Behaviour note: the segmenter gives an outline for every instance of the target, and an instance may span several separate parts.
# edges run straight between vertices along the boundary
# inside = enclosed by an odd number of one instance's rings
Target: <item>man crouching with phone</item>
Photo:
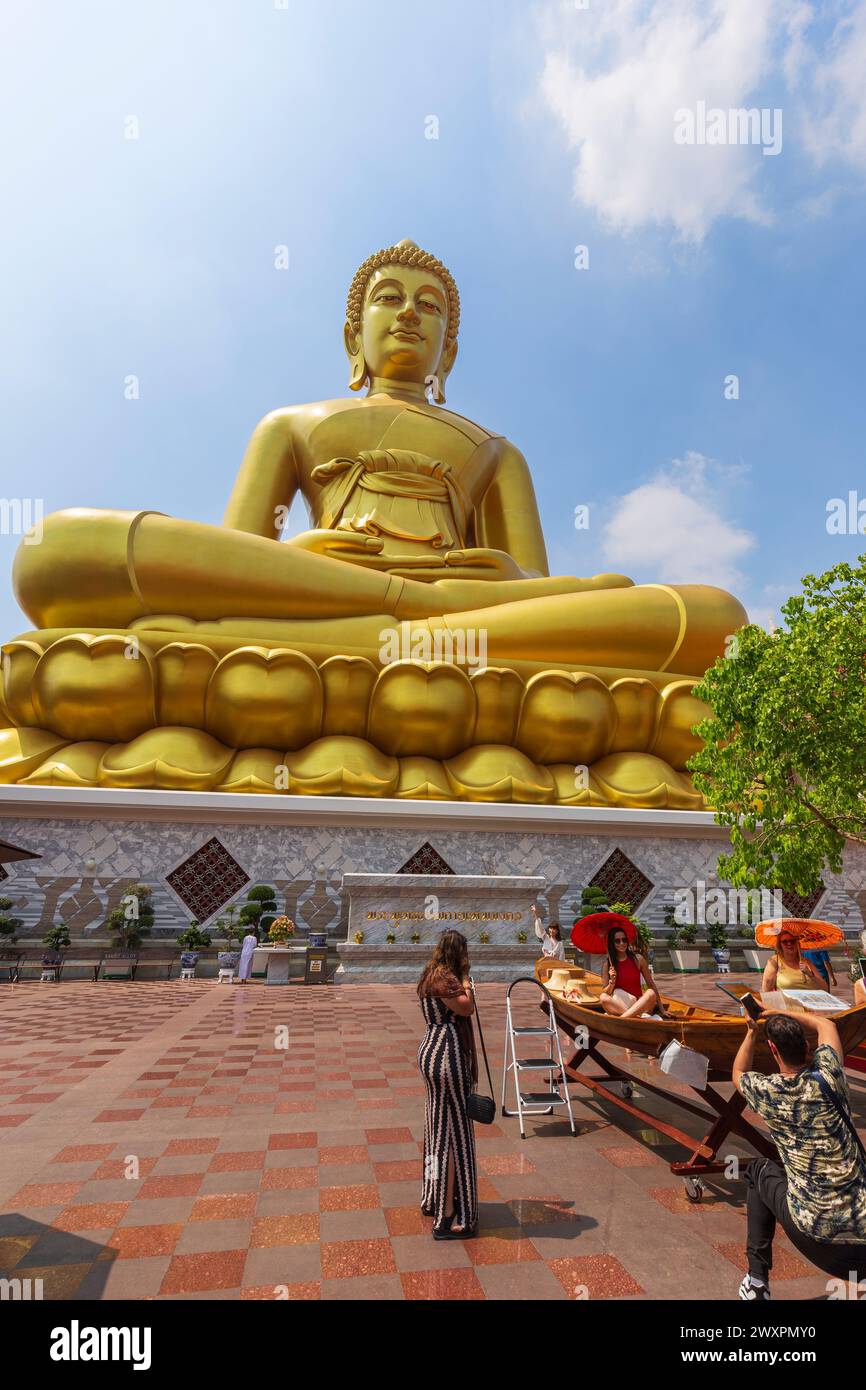
[[[834,1021],[801,1011],[765,1011],[757,1021],[751,1017],[733,1066],[732,1081],[753,1111],[765,1119],[782,1161],[754,1159],[746,1169],[748,1270],[739,1289],[740,1299],[765,1302],[770,1299],[769,1272],[772,1266],[772,1244],[778,1220],[796,1249],[815,1266],[841,1280],[866,1276],[866,1155],[850,1115],[842,1045]],[[763,1028],[780,1074],[765,1075],[752,1070],[758,1028]],[[810,1065],[806,1063],[810,1040],[816,1044]]]

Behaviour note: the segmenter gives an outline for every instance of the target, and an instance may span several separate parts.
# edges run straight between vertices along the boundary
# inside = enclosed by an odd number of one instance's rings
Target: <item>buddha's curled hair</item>
[[[420,248],[413,241],[405,240],[398,244],[378,251],[365,260],[354,275],[347,297],[347,318],[353,333],[359,333],[365,293],[370,277],[375,270],[388,265],[410,266],[430,270],[442,283],[446,290],[448,301],[448,318],[445,347],[450,348],[456,341],[459,327],[460,309],[459,293],[452,274],[438,258]]]

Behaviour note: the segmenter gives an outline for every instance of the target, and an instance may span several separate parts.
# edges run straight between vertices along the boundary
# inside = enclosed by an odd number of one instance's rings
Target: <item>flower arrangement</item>
[[[294,923],[288,916],[282,915],[274,919],[268,929],[268,939],[278,946],[284,944],[295,935],[296,928]]]
[[[415,929],[411,934],[410,939],[413,944],[419,944],[421,939],[420,933]]]
[[[518,942],[522,944],[526,943],[528,938],[527,933],[524,929],[520,929],[517,933],[517,938]]]
[[[353,939],[355,943],[359,945],[363,943],[364,939],[364,932],[361,930],[359,930],[354,933]]]
[[[479,934],[479,942],[483,944],[489,943],[490,938],[488,930],[482,930]]]
[[[396,935],[393,930],[389,930],[386,934],[386,942],[393,944],[396,940]]]

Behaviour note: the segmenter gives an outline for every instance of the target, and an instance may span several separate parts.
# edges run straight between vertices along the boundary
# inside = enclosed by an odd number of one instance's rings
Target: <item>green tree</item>
[[[107,918],[107,925],[112,934],[110,943],[112,947],[135,951],[141,944],[142,939],[150,934],[154,919],[154,913],[152,905],[152,887],[139,883],[131,882],[126,885],[119,905],[110,911]]]
[[[62,921],[48,929],[43,938],[43,944],[47,947],[59,951],[69,948],[71,942],[67,925]]]
[[[688,762],[696,784],[715,811],[716,822],[729,828],[732,850],[719,858],[719,871],[734,884],[752,887],[767,885],[807,893],[817,888],[826,870],[839,874],[846,841],[866,844],[866,554],[855,565],[840,564],[820,576],[806,575],[802,592],[782,605],[783,627],[771,634],[751,624],[732,637],[726,657],[718,659],[694,690],[712,709],[712,716],[694,727],[705,746]]]

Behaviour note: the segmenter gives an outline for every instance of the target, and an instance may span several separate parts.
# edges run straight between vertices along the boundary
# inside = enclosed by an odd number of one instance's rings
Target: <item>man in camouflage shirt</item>
[[[861,1278],[866,1272],[866,1159],[851,1124],[842,1045],[834,1021],[816,1014],[767,1011],[758,1024],[749,1018],[747,1032],[733,1065],[732,1081],[751,1108],[766,1121],[782,1162],[762,1158],[752,1161],[747,1169],[748,1271],[740,1287],[740,1298],[749,1301],[768,1301],[773,1238],[778,1219],[797,1250],[820,1269],[840,1279]],[[756,1031],[764,1025],[769,1046],[780,1073],[767,1076],[750,1070],[754,1060]],[[811,1062],[807,1066],[808,1038],[817,1042]]]

